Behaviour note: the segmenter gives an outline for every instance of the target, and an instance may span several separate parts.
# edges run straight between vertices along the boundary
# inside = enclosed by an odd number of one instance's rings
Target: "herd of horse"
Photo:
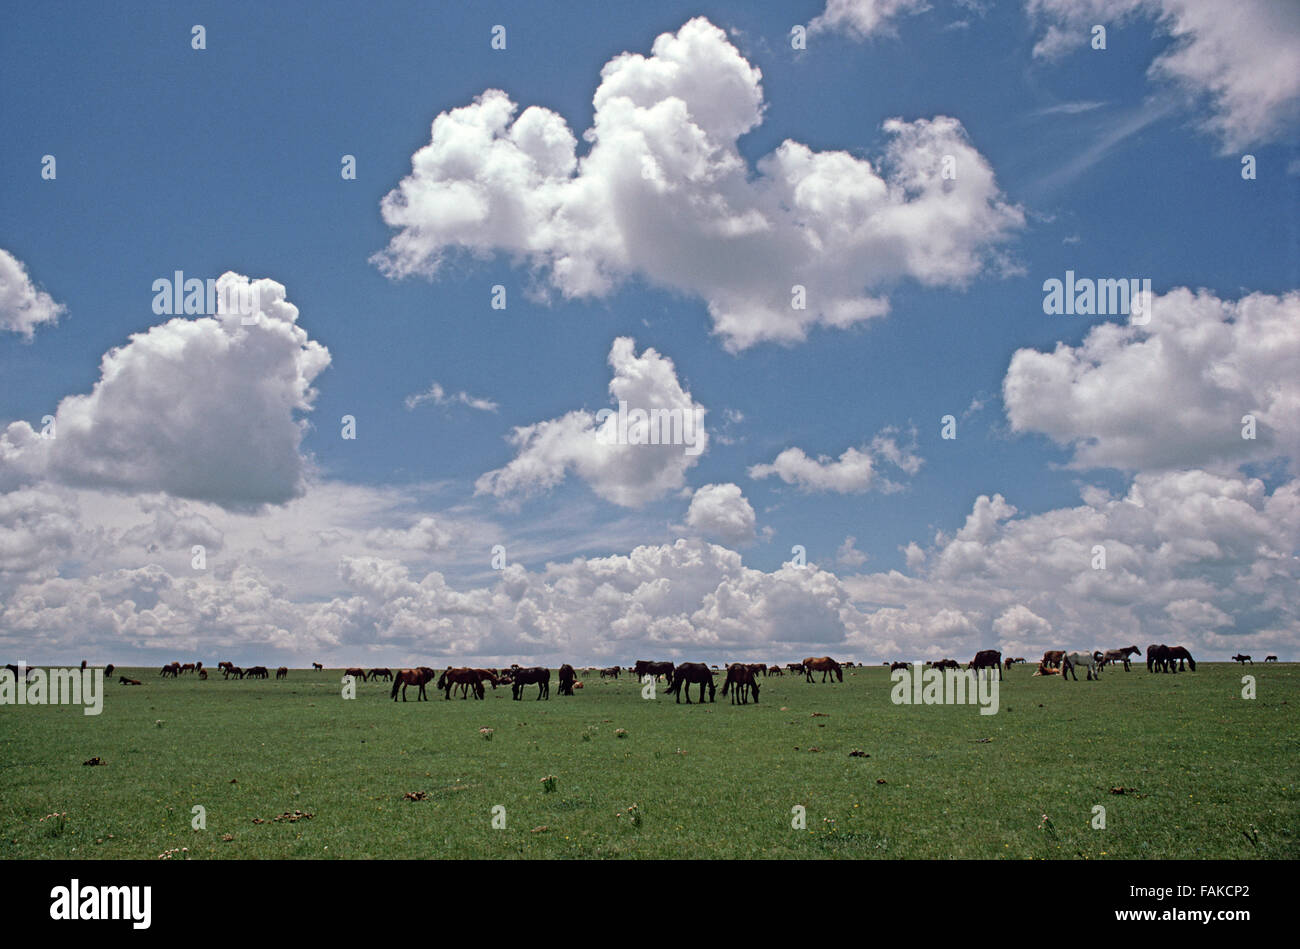
[[[1103,667],[1109,664],[1122,664],[1125,671],[1131,671],[1131,657],[1140,655],[1141,651],[1135,644],[1124,648],[1089,653],[1052,650],[1046,651],[1035,674],[1043,676],[1058,674],[1064,679],[1067,675],[1077,681],[1077,669],[1084,669],[1088,680],[1099,679]],[[1154,673],[1175,673],[1186,670],[1196,671],[1196,662],[1186,647],[1151,643],[1146,652],[1147,671]]]
[[[729,663],[724,670],[704,663],[638,660],[630,667],[614,666],[598,669],[601,678],[617,678],[629,671],[639,682],[651,677],[664,680],[679,704],[684,690],[687,704],[691,704],[690,686],[698,686],[698,701],[703,703],[706,690],[712,703],[716,694],[715,676],[726,671],[721,692],[736,704],[759,703],[760,677],[802,674],[807,682],[843,682],[843,670],[857,665],[852,661],[839,662],[828,655],[785,664]],[[447,701],[458,688],[462,699],[485,699],[485,686],[511,686],[513,699],[522,700],[526,686],[537,685],[536,700],[550,699],[551,670],[546,667],[523,667],[515,663],[509,669],[452,667],[439,671],[429,667],[403,669],[350,667],[343,674],[364,681],[392,681],[391,698],[406,700],[408,686],[416,686],[418,700],[427,700],[426,686],[432,681]],[[1105,665],[1122,665],[1126,672],[1141,651],[1135,644],[1118,649],[1081,652],[1046,650],[1033,675],[1078,679],[1077,671],[1084,671],[1087,680],[1099,679]],[[1152,643],[1145,652],[1148,673],[1175,673],[1186,670],[1196,671],[1196,662],[1186,647]],[[1014,664],[1027,662],[1023,657],[1003,657],[998,650],[980,650],[965,667],[968,671],[998,672],[999,680]],[[269,679],[270,671],[263,665],[240,668],[227,660],[216,665],[226,679]],[[175,661],[160,667],[159,676],[177,678],[190,673],[205,681],[209,675],[202,662],[184,663]],[[558,670],[559,695],[570,696],[583,687],[573,666],[564,663]],[[963,668],[955,659],[927,661],[924,666],[941,670]],[[911,662],[885,662],[891,672],[911,666]],[[1251,655],[1237,654],[1230,659],[1241,664],[1254,663]],[[288,678],[288,668],[282,665],[275,670],[276,680]],[[141,685],[141,681],[121,676],[123,685]],[[16,664],[5,665],[17,679],[21,671]],[[116,666],[107,664],[104,674],[111,676]],[[1263,661],[1277,663],[1278,656],[1270,654]],[[312,662],[313,670],[324,670],[322,663]],[[28,679],[35,667],[26,667]]]

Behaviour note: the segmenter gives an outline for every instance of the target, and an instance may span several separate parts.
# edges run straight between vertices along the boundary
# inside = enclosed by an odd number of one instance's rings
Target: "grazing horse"
[[[369,677],[372,681],[382,678],[388,680],[393,680],[393,672],[388,667],[380,667],[370,670]]]
[[[537,684],[538,688],[537,700],[544,698],[549,699],[551,671],[546,667],[521,667],[513,663],[511,667],[512,679],[512,698],[519,701],[522,697],[524,685]]]
[[[805,670],[802,663],[786,663],[786,669],[794,673],[803,674]]]
[[[408,685],[418,686],[417,701],[427,701],[426,685],[434,677],[434,671],[427,667],[420,667],[415,669],[400,669],[396,674],[391,692],[392,701],[396,702],[399,688],[401,689],[403,703],[406,701],[406,689]]]
[[[124,685],[142,685],[141,681],[123,676],[119,676],[120,683]]]
[[[1272,662],[1278,662],[1278,657],[1275,655],[1267,655],[1265,659],[1265,663]]]
[[[746,664],[748,669],[756,676],[760,674],[766,676],[767,672],[766,666],[762,663],[752,663],[750,664]]]
[[[1001,659],[1001,654],[999,650],[980,650],[967,666],[967,670],[996,669],[999,673],[999,680],[1003,679],[1003,673]]]
[[[282,666],[277,668],[276,675],[276,679],[278,680],[287,678],[288,671],[287,667]]]
[[[1060,668],[1064,654],[1064,650],[1048,650],[1044,654],[1040,664],[1044,664],[1049,668]]]
[[[362,682],[367,681],[367,674],[364,669],[353,667],[345,670],[344,675],[347,676],[352,676],[355,678],[359,678]]]
[[[945,659],[932,663],[933,668],[941,670],[951,669],[960,670],[960,663],[953,659],[949,658],[945,658]]]
[[[1250,655],[1240,654],[1232,656],[1232,660],[1238,662],[1243,665],[1249,661],[1253,665],[1253,660]]]
[[[109,663],[105,668],[105,675],[111,677],[115,669],[115,664]],[[1276,659],[1276,657],[1273,658]]]
[[[669,661],[660,662],[639,660],[634,664],[634,673],[639,682],[645,675],[664,676],[666,681],[670,682],[673,680],[674,664]]]
[[[1163,662],[1165,666],[1165,671],[1172,672],[1179,672],[1188,667],[1192,672],[1196,671],[1196,664],[1189,651],[1184,646],[1175,646],[1171,647],[1161,646],[1163,650]]]
[[[254,666],[245,671],[245,677],[265,679],[269,678],[269,673],[266,667],[262,666]]]
[[[681,703],[681,694],[683,683],[686,687],[686,704],[692,704],[689,696],[690,686],[696,684],[700,685],[699,698],[700,705],[704,702],[704,691],[707,686],[710,703],[715,700],[716,688],[713,671],[704,663],[680,663],[675,669],[671,677],[671,683],[668,690],[669,694],[675,694],[677,703]]]
[[[889,663],[889,670],[891,673],[899,669],[906,669],[909,667],[909,663],[904,661],[897,661]]]
[[[323,670],[323,665],[318,662],[312,662],[312,666],[314,670]]]
[[[562,696],[572,696],[574,693],[574,683],[576,680],[576,674],[574,668],[570,665],[566,663],[561,666],[558,671],[559,693]]]
[[[488,669],[478,668],[473,670],[479,676],[480,682],[487,682],[492,685],[494,690],[501,684],[508,684],[508,682],[504,677],[500,675],[496,669]]]
[[[759,684],[752,667],[738,663],[729,666],[722,690],[724,696],[731,690],[732,704],[747,704],[751,689],[754,701],[758,705],[759,697]]]
[[[1086,667],[1086,679],[1090,681],[1095,679],[1099,680],[1101,668],[1097,653],[1068,652],[1063,655],[1061,672],[1063,680],[1068,674],[1077,682],[1076,667]]]
[[[196,672],[196,665],[193,663],[184,663],[180,668],[180,673],[183,674],[187,672]]]
[[[1108,663],[1118,662],[1122,662],[1125,671],[1130,671],[1130,655],[1140,655],[1140,649],[1134,645],[1121,649],[1104,651],[1099,664],[1103,666]]]
[[[207,670],[199,670],[198,674],[201,681],[208,681],[208,674]]]
[[[842,669],[839,663],[831,657],[811,657],[803,660],[802,664],[806,677],[807,682],[814,682],[812,674],[816,671],[823,672],[822,683],[826,682],[828,673],[832,674],[832,682],[838,681],[842,683],[843,679]]]
[[[462,700],[467,699],[471,687],[477,699],[483,699],[485,695],[479,671],[466,667],[448,667],[439,675],[435,685],[436,689],[444,691],[444,700],[450,700],[450,694],[456,685],[460,685],[462,690]]]
[[[770,676],[784,676],[784,671],[780,665],[773,664],[768,668],[767,673]]]
[[[181,669],[179,662],[173,662],[161,667],[159,675],[163,677],[171,676],[175,678],[179,676]]]
[[[224,676],[227,680],[232,676],[241,679],[245,676],[244,670],[239,667],[229,664],[227,664],[224,672]]]
[[[1163,644],[1150,644],[1147,650],[1147,664],[1148,672],[1167,671],[1165,667],[1167,663],[1169,647]]]
[[[603,678],[609,677],[617,679],[620,677],[621,667],[617,665],[606,668],[600,670],[600,677]]]

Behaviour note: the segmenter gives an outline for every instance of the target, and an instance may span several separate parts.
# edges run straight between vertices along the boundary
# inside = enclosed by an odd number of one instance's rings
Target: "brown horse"
[[[181,670],[181,666],[179,662],[173,662],[161,667],[159,675],[165,677],[170,676],[174,678],[179,676]]]
[[[566,663],[559,668],[558,673],[559,694],[562,696],[572,696],[574,693],[574,683],[576,680],[576,674],[574,668],[570,665]]]
[[[780,665],[771,665],[766,672],[770,676],[784,676],[784,671]]]
[[[1278,656],[1270,654],[1265,657],[1265,663],[1274,662],[1274,663],[1278,662]]]
[[[396,702],[399,688],[401,689],[403,702],[407,701],[406,694],[406,686],[413,685],[418,687],[417,701],[427,701],[426,685],[434,677],[434,671],[427,667],[420,667],[415,669],[401,669],[396,673],[391,693],[392,700]]]
[[[1175,673],[1187,668],[1194,672],[1196,668],[1195,662],[1190,653],[1185,647],[1179,646],[1171,647],[1164,644],[1152,644],[1147,651],[1147,664],[1149,673],[1157,671]]]
[[[287,667],[282,666],[277,668],[276,674],[275,676],[277,680],[288,678],[287,677],[288,670]]]
[[[245,677],[265,679],[269,678],[269,672],[267,668],[263,666],[255,666],[245,670]]]
[[[689,696],[690,686],[696,684],[700,685],[699,702],[703,704],[705,688],[709,690],[709,701],[714,702],[716,691],[712,670],[702,663],[683,663],[675,666],[667,693],[676,695],[677,704],[681,703],[682,684],[686,684],[686,704],[692,704]]]
[[[120,683],[124,685],[141,685],[142,683],[138,680],[129,678],[125,676],[119,676]]]
[[[1243,665],[1249,661],[1253,666],[1253,660],[1250,655],[1240,654],[1232,656],[1232,660],[1238,662]]]
[[[314,670],[323,670],[323,665],[318,662],[312,662],[312,666]]]
[[[183,674],[187,672],[196,672],[196,665],[193,663],[186,663],[180,666],[180,673]]]
[[[759,684],[752,666],[736,663],[728,668],[727,675],[722,688],[722,695],[727,695],[731,691],[732,704],[748,704],[749,694],[751,690],[754,702],[758,705],[759,697]]]
[[[538,685],[537,701],[543,698],[549,699],[550,682],[551,674],[549,668],[543,667],[521,667],[513,663],[511,667],[512,687],[512,699],[521,700],[524,686],[530,684]]]
[[[355,678],[359,678],[362,682],[367,681],[367,674],[363,668],[353,667],[345,670],[344,675],[347,676],[352,676]]]
[[[462,686],[462,699],[467,699],[469,690],[472,688],[477,699],[484,699],[485,693],[478,670],[465,667],[454,668],[449,666],[438,678],[435,688],[445,691],[444,700],[449,700],[452,689],[457,685]]]
[[[608,677],[617,679],[620,677],[621,667],[617,665],[606,668],[600,670],[600,677],[604,678]]]
[[[199,670],[199,673],[198,673],[200,680],[205,681],[208,679],[208,674],[207,670]]]
[[[1003,679],[1003,671],[1001,663],[1001,654],[999,650],[980,650],[967,666],[967,670],[973,669],[977,671],[984,669],[992,669],[996,668],[999,673],[999,679]]]
[[[239,667],[229,664],[228,663],[224,671],[224,676],[227,680],[232,676],[241,679],[244,677],[244,670]]]
[[[832,674],[832,682],[836,681],[843,682],[842,668],[838,662],[830,657],[811,657],[803,660],[802,664],[805,672],[807,682],[814,682],[812,672],[819,671],[823,672],[822,683],[826,682],[828,673]]]

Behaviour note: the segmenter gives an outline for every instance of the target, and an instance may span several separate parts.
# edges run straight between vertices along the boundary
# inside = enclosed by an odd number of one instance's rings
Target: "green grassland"
[[[977,706],[897,706],[891,703],[889,673],[881,666],[848,670],[842,684],[807,684],[801,677],[765,678],[759,705],[677,704],[662,689],[648,702],[637,683],[582,674],[583,690],[547,701],[511,701],[509,687],[488,691],[485,701],[447,701],[430,687],[429,702],[391,702],[387,684],[358,684],[354,701],[341,698],[340,671],[292,671],[287,681],[160,679],[156,669],[120,670],[145,682],[137,688],[107,682],[103,714],[94,717],[68,706],[0,706],[0,858],[152,858],[181,847],[175,858],[1049,858],[1300,858],[1300,666],[1201,664],[1195,674],[1159,675],[1108,668],[1099,682],[1033,678],[1031,666],[1015,666],[1001,687],[999,714],[980,716]],[[1242,699],[1242,674],[1256,676],[1258,697]],[[206,830],[191,829],[195,804],[206,810]],[[794,805],[806,807],[806,829],[792,828]],[[1093,829],[1095,805],[1106,807],[1106,829]],[[271,819],[294,810],[313,816],[291,822]],[[497,805],[505,807],[505,829],[492,826]]]

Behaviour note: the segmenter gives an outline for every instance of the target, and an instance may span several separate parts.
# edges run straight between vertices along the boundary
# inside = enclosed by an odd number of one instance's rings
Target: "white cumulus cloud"
[[[22,262],[0,247],[0,329],[18,333],[29,339],[33,337],[36,326],[46,323],[55,324],[66,308],[61,304],[56,303],[50,295],[34,286]]]
[[[704,299],[717,332],[733,352],[763,341],[798,342],[815,326],[846,327],[889,311],[882,287],[905,277],[930,286],[963,287],[998,256],[997,247],[1024,223],[1023,213],[1003,198],[988,162],[969,142],[960,121],[947,117],[884,121],[888,144],[877,163],[840,151],[819,152],[789,139],[751,168],[737,150],[738,137],[760,125],[764,105],[759,73],[708,20],[699,17],[656,39],[650,56],[622,52],[601,71],[588,154],[577,157],[576,138],[560,115],[536,105],[520,110],[503,91],[489,89],[471,103],[436,116],[428,143],[412,157],[412,173],[382,200],[382,217],[396,232],[375,261],[388,276],[436,275],[450,253],[509,254],[528,265],[565,298],[603,297],[632,275]],[[799,308],[795,286],[805,288]]]
[[[38,479],[136,493],[162,491],[175,497],[206,500],[234,508],[283,503],[301,493],[308,466],[299,449],[305,423],[294,413],[310,411],[316,394],[310,383],[331,362],[329,352],[297,325],[298,309],[286,300],[284,286],[265,278],[251,284],[260,308],[249,326],[235,313],[191,319],[175,318],[137,334],[102,357],[100,377],[89,394],[65,396],[54,411],[54,427],[37,432],[27,421],[14,421],[0,432],[0,489]],[[251,282],[246,278],[229,272],[217,281],[223,293],[227,284]]]

